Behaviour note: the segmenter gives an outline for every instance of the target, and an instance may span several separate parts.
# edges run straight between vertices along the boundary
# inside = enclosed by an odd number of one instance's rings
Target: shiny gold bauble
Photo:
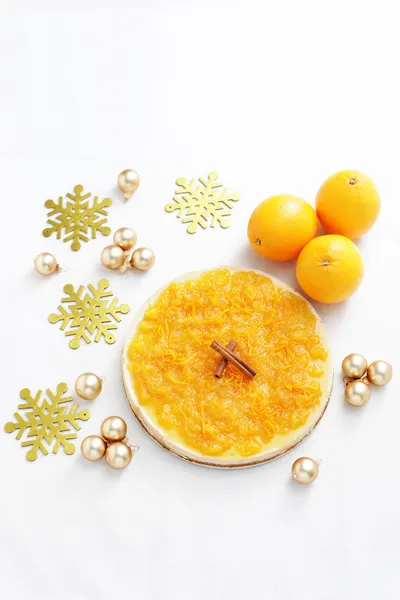
[[[131,169],[126,169],[119,174],[118,179],[118,185],[123,193],[125,199],[129,199],[132,194],[137,190],[140,184],[140,179],[139,174],[135,171]]]
[[[125,421],[121,417],[115,416],[110,416],[104,420],[101,426],[101,433],[104,439],[110,442],[115,442],[123,440],[125,438],[127,431],[127,426]]]
[[[104,248],[101,255],[101,261],[104,266],[109,269],[114,270],[121,268],[125,261],[125,252],[120,246],[116,245],[111,245]]]
[[[81,452],[85,459],[89,461],[94,462],[100,460],[106,454],[107,446],[106,442],[99,436],[93,435],[87,437],[82,441],[81,448]]]
[[[96,398],[100,393],[102,389],[102,381],[96,374],[92,373],[82,373],[77,379],[75,383],[75,390],[79,397],[85,400],[92,400]]]
[[[150,269],[154,265],[155,261],[155,256],[152,250],[145,248],[137,248],[133,253],[130,262],[131,266],[137,269],[142,271],[146,271]]]
[[[342,363],[342,369],[344,374],[348,377],[352,379],[358,379],[362,377],[367,369],[368,365],[367,360],[361,354],[352,353],[345,357]]]
[[[350,382],[346,385],[345,392],[345,398],[346,402],[352,406],[357,407],[361,407],[369,401],[371,394],[368,384],[363,381],[359,380],[355,380]]]
[[[115,232],[113,239],[114,243],[122,248],[123,250],[127,251],[133,248],[137,240],[137,236],[135,232],[131,229],[126,227],[122,227]]]
[[[50,253],[46,252],[42,252],[35,258],[34,262],[34,266],[37,272],[43,275],[50,275],[60,270],[60,268],[55,257]]]
[[[306,457],[301,457],[294,462],[292,466],[292,475],[295,480],[299,483],[304,484],[309,484],[313,482],[318,476],[319,472],[319,467],[318,463],[314,460],[310,458]]]
[[[132,452],[131,448],[122,442],[115,442],[108,446],[105,457],[108,465],[115,469],[122,469],[128,466],[132,459]]]
[[[382,360],[377,360],[370,364],[367,370],[367,377],[369,382],[376,386],[383,386],[390,382],[392,378],[392,366],[388,363]]]

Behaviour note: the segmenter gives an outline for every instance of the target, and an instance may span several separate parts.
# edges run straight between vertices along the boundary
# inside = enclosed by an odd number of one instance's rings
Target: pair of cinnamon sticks
[[[256,375],[256,371],[241,359],[233,352],[236,348],[237,344],[235,340],[231,340],[226,348],[220,344],[216,341],[212,341],[211,347],[219,353],[223,357],[220,362],[214,374],[217,378],[221,378],[224,371],[226,367],[228,362],[230,362],[237,368],[246,375],[251,378]]]

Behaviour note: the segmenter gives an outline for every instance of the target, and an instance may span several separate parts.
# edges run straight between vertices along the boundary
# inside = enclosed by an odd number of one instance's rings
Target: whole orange
[[[248,238],[254,250],[266,258],[283,261],[296,258],[302,249],[316,234],[318,223],[316,212],[312,206],[300,198],[289,195],[276,195],[265,200],[253,211],[248,224]]]
[[[316,200],[316,208],[317,214],[326,232],[343,235],[352,239],[358,238],[367,232],[377,219],[380,209],[380,197],[376,187],[372,180],[364,174],[354,170],[346,170],[334,174],[324,182],[318,192]]]
[[[349,239],[340,235],[324,235],[314,239],[307,244],[299,255],[296,267],[296,275],[299,283],[304,292],[313,299],[320,302],[330,304],[341,302],[350,297],[358,289],[363,277],[363,261],[357,246]]]

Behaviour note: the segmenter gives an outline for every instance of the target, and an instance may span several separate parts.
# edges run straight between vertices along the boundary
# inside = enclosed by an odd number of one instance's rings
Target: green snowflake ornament
[[[199,226],[205,229],[210,225],[213,229],[217,223],[223,228],[227,228],[231,225],[228,218],[235,202],[239,201],[240,197],[238,193],[232,193],[228,189],[223,187],[223,184],[218,182],[218,176],[216,172],[209,173],[207,182],[204,178],[199,178],[198,183],[195,179],[191,179],[188,183],[185,178],[178,178],[176,181],[177,189],[173,198],[174,203],[170,203],[165,206],[166,212],[172,212],[177,211],[177,218],[181,218],[182,223],[188,223],[187,232],[193,234],[197,232]]]
[[[49,237],[56,232],[57,239],[63,237],[63,242],[68,242],[72,241],[71,250],[78,251],[81,247],[81,241],[86,242],[89,240],[88,234],[90,229],[92,239],[96,238],[97,231],[106,237],[111,233],[111,229],[103,225],[107,222],[107,207],[111,206],[112,202],[110,198],[105,198],[99,202],[98,196],[94,196],[92,205],[89,204],[90,193],[83,194],[83,185],[77,185],[74,189],[74,194],[69,193],[65,195],[68,199],[64,205],[64,199],[60,196],[57,203],[50,199],[45,202],[45,207],[49,209],[47,222],[51,227],[44,229],[42,233],[45,237]]]
[[[30,462],[37,459],[39,451],[46,455],[48,454],[48,447],[55,441],[51,453],[56,454],[62,445],[65,454],[70,455],[74,453],[77,447],[69,441],[77,438],[76,432],[68,433],[71,429],[80,430],[80,425],[77,421],[87,421],[91,415],[87,409],[77,412],[78,404],[74,402],[71,406],[72,396],[66,396],[69,387],[63,382],[58,384],[55,394],[50,389],[46,390],[46,399],[40,400],[44,391],[40,390],[34,396],[29,389],[21,389],[20,396],[23,402],[17,406],[24,413],[14,412],[15,421],[7,422],[4,428],[7,433],[18,431],[15,439],[20,440],[25,433],[28,439],[20,443],[22,447],[32,447],[25,456]]]
[[[65,332],[65,336],[73,336],[69,344],[70,348],[75,349],[79,348],[82,338],[88,345],[91,341],[98,342],[103,335],[107,344],[112,344],[117,340],[111,331],[117,329],[117,325],[121,320],[121,314],[127,314],[130,310],[129,306],[125,304],[118,305],[118,298],[114,297],[112,291],[108,290],[109,282],[105,279],[101,279],[96,289],[91,283],[87,287],[87,291],[83,285],[76,290],[71,284],[67,284],[63,289],[67,296],[61,299],[61,303],[69,306],[65,309],[61,304],[58,308],[59,313],[50,314],[48,320],[53,324],[61,322],[60,330],[68,328]]]

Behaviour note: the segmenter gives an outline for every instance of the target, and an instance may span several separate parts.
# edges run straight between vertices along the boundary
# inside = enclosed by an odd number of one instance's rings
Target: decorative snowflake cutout
[[[18,441],[26,433],[28,439],[20,443],[22,447],[32,446],[25,456],[30,461],[36,460],[40,450],[45,456],[49,453],[47,448],[55,440],[51,453],[56,454],[62,445],[65,454],[70,455],[74,453],[76,449],[73,443],[68,440],[77,439],[77,433],[66,433],[73,428],[78,431],[80,427],[79,421],[87,421],[90,416],[89,410],[76,411],[78,404],[66,405],[72,401],[72,396],[64,396],[68,390],[67,383],[59,383],[55,395],[50,389],[46,390],[47,399],[40,400],[43,393],[40,389],[34,397],[29,389],[21,389],[20,396],[23,401],[17,408],[25,412],[21,415],[18,411],[14,413],[15,421],[7,422],[4,428],[7,433],[18,431],[16,438]]]
[[[51,227],[44,229],[42,233],[46,237],[50,237],[54,232],[59,240],[63,234],[63,242],[70,242],[72,239],[71,249],[77,252],[81,247],[81,241],[87,242],[89,238],[87,234],[90,229],[92,238],[96,238],[96,233],[99,232],[103,235],[107,236],[111,233],[111,229],[103,225],[107,222],[107,218],[108,213],[106,207],[111,206],[112,202],[110,198],[106,198],[99,202],[98,196],[94,196],[93,203],[90,207],[89,204],[90,192],[83,195],[83,186],[77,185],[74,189],[74,194],[65,194],[72,202],[66,201],[65,205],[62,197],[60,197],[57,203],[52,200],[45,201],[45,207],[49,209],[47,222]]]
[[[173,198],[174,202],[166,205],[164,209],[168,212],[178,211],[177,218],[181,218],[183,223],[190,223],[186,231],[191,234],[196,233],[198,224],[204,229],[208,228],[209,221],[211,227],[215,227],[218,222],[222,228],[228,228],[231,222],[227,219],[233,206],[240,198],[239,193],[231,193],[227,188],[219,189],[224,186],[216,180],[219,178],[216,172],[211,172],[208,176],[208,182],[203,178],[199,178],[199,184],[194,178],[187,182],[185,178],[178,178],[176,181],[177,186],[182,189],[177,189]]]
[[[61,299],[61,303],[69,305],[67,310],[61,304],[58,308],[59,313],[49,315],[48,320],[54,324],[61,321],[60,329],[64,330],[69,327],[65,334],[67,336],[73,336],[69,344],[72,349],[78,349],[82,338],[88,345],[92,340],[90,336],[94,336],[94,342],[98,342],[103,335],[107,344],[112,344],[117,340],[111,331],[117,329],[117,325],[121,320],[120,314],[127,314],[130,309],[127,304],[118,305],[118,298],[114,297],[112,291],[108,290],[109,284],[107,280],[103,279],[99,281],[97,289],[90,283],[87,287],[88,292],[84,293],[84,286],[80,286],[76,292],[72,284],[68,284],[62,289],[68,296]]]

